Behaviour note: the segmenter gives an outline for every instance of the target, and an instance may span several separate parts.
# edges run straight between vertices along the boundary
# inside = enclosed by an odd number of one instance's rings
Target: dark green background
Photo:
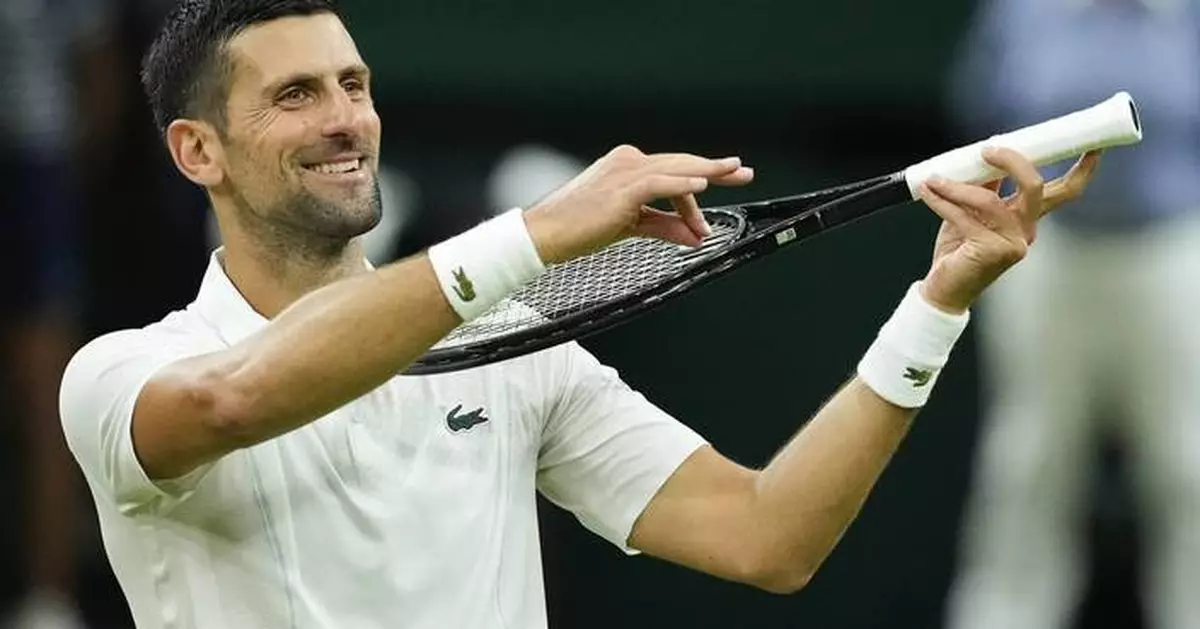
[[[922,104],[940,84],[940,72],[963,20],[972,8],[969,3],[940,0],[919,3],[867,1],[817,2],[678,0],[588,2],[543,0],[492,2],[457,0],[385,3],[366,0],[343,2],[352,19],[354,31],[378,75],[393,89],[443,88],[498,92],[524,99],[588,98],[609,101],[636,101],[668,94],[723,99],[760,97],[764,93],[813,101],[887,93],[888,99]]]

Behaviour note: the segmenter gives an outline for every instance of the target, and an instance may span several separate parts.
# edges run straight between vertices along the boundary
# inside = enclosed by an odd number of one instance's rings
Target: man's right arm
[[[258,333],[224,351],[184,359],[160,369],[141,389],[134,407],[132,430],[135,453],[151,479],[176,478],[229,452],[278,436],[316,419],[385,383],[461,322],[442,293],[427,256],[421,255],[328,285],[298,300]]]
[[[284,310],[266,328],[227,350],[177,361],[157,371],[142,387],[134,405],[131,429],[134,451],[150,479],[174,479],[228,453],[292,431],[373,390],[403,370],[462,321],[443,292],[428,255],[419,255],[368,273],[348,278],[310,293]],[[704,225],[693,195],[711,183],[739,186],[752,180],[752,172],[733,159],[710,160],[688,155],[645,155],[631,147],[620,147],[596,162],[577,178],[524,213],[525,224],[541,259],[547,263],[569,260],[631,235],[655,237],[697,245]],[[670,198],[679,214],[656,213],[645,205],[659,198]]]

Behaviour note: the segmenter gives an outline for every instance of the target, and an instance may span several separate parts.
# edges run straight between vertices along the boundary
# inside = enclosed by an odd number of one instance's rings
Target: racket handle
[[[1136,104],[1128,93],[1122,91],[1105,101],[1088,108],[952,150],[911,166],[904,171],[912,199],[918,199],[918,185],[935,174],[951,180],[972,183],[984,183],[1001,178],[1005,174],[984,162],[981,151],[984,146],[1001,146],[1013,149],[1040,166],[1078,156],[1090,150],[1134,144],[1142,140],[1142,128]]]

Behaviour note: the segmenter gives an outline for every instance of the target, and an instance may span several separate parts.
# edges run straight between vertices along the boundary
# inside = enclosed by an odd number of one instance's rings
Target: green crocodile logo
[[[476,293],[472,282],[466,274],[464,268],[460,267],[452,272],[457,284],[452,287],[460,299],[465,302],[472,302],[476,297]]]
[[[913,381],[913,388],[920,388],[929,384],[934,374],[933,370],[927,369],[919,369],[911,367],[907,367],[903,377],[908,380]]]

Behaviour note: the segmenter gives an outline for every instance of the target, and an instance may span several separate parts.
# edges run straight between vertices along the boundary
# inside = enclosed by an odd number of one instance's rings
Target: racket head
[[[460,325],[405,370],[405,374],[418,375],[455,371],[506,360],[602,332],[644,314],[675,297],[782,246],[804,240],[832,226],[909,199],[902,175],[894,174],[812,192],[751,203],[701,209],[714,232],[697,249],[648,238],[630,238],[588,256],[550,267],[548,271],[478,318]]]

